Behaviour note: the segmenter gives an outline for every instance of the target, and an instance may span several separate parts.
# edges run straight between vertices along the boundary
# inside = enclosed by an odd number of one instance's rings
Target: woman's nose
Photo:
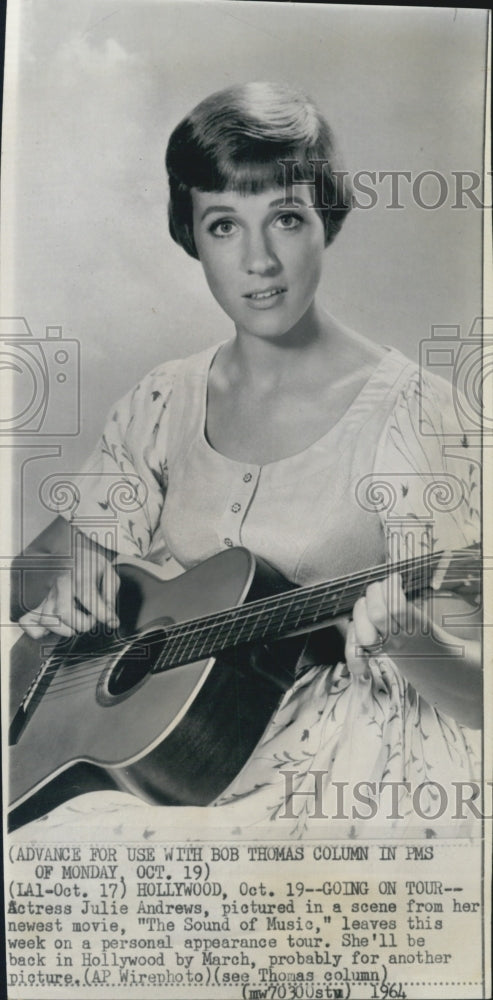
[[[277,273],[280,269],[281,265],[273,249],[270,244],[266,233],[261,232],[248,234],[245,241],[244,254],[244,263],[245,269],[248,273],[267,274]]]

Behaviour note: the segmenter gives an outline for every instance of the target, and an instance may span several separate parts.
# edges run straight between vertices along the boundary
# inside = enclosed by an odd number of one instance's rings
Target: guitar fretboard
[[[401,573],[406,594],[411,597],[427,590],[440,562],[445,563],[445,572],[448,586],[453,586],[454,570],[457,578],[455,583],[477,579],[477,565],[475,556],[469,549],[451,553],[438,552],[391,564],[384,564],[367,570],[319,584],[292,590],[222,611],[216,614],[166,627],[159,635],[163,648],[151,671],[157,673],[182,664],[210,657],[221,650],[266,639],[271,640],[311,629],[349,612],[370,583],[387,578],[390,573]]]

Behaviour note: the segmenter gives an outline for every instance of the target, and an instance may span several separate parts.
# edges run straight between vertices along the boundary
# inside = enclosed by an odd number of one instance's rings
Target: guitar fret
[[[334,602],[332,595],[334,587],[325,585],[321,588],[317,586],[301,594],[290,592],[288,602],[283,598],[277,600],[274,608],[261,611],[256,610],[255,602],[251,605],[247,604],[227,613],[227,617],[213,627],[207,619],[207,625],[198,627],[191,623],[170,627],[170,641],[171,651],[166,660],[188,660],[201,658],[215,650],[265,637],[271,634],[276,636],[309,624],[321,616],[328,617],[333,613]],[[175,636],[171,633],[175,630],[187,630],[184,634]],[[214,616],[213,623],[217,623],[220,616]],[[234,629],[234,643],[229,642]],[[361,591],[358,586],[357,595]],[[285,600],[285,608],[281,605]],[[343,590],[347,591],[349,584]],[[190,637],[190,627],[193,631]]]
[[[233,614],[229,622],[228,620],[216,631],[215,642],[218,648],[227,648],[227,646],[231,644],[229,641],[235,623]]]
[[[244,642],[248,642],[252,640],[253,633],[254,629],[252,629],[252,620],[254,623],[254,628],[257,616],[248,615],[244,615],[243,620],[238,627],[236,635],[236,640],[237,644],[241,644]]]
[[[313,595],[307,594],[302,595],[294,595],[291,602],[282,618],[282,627],[286,627],[287,631],[294,631],[300,627],[302,627],[305,622],[307,603],[312,599]]]
[[[334,617],[336,617],[339,612],[344,609],[345,610],[343,603],[343,599],[346,592],[348,586],[348,582],[346,582],[343,587],[339,592],[336,602],[333,609]]]
[[[278,625],[279,631],[282,631],[283,627],[286,625],[290,615],[292,613],[294,601],[294,596],[293,599],[288,605]]]
[[[304,614],[306,611],[306,607],[308,596],[307,596],[302,600],[299,612],[296,618],[294,623],[294,627],[297,628],[301,626],[303,619]]]
[[[317,604],[317,609],[315,613],[312,617],[313,622],[316,623],[319,619],[324,617],[323,612],[325,607],[326,597],[327,596],[324,592],[320,597],[320,598]]]
[[[182,655],[187,656],[188,662],[204,659],[205,657],[210,655],[213,646],[220,647],[222,640],[223,625],[214,628],[209,625],[203,630],[193,629],[190,633],[187,641],[183,646]]]
[[[170,643],[172,649],[173,659],[169,662],[173,662],[181,663],[186,659],[185,650],[189,641],[189,636],[185,630],[182,635],[178,635],[177,637],[173,636]],[[167,654],[166,660],[171,659]]]
[[[298,615],[295,627],[309,626],[312,623],[316,623],[322,620],[327,620],[334,616],[334,606],[333,586],[329,583],[320,586],[304,600],[301,610],[301,614]]]

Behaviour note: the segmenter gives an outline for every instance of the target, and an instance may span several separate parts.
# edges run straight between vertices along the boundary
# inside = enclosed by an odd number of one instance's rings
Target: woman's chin
[[[308,316],[309,309],[301,310],[297,313],[280,308],[250,309],[247,315],[242,314],[241,319],[237,316],[232,318],[238,334],[271,340],[281,339],[291,334],[298,328],[301,335],[304,330],[303,318]]]

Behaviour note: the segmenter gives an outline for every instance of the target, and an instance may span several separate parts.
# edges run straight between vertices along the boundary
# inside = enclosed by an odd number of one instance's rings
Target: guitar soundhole
[[[142,683],[157,663],[162,650],[163,640],[163,633],[159,630],[147,633],[137,641],[127,646],[118,659],[111,668],[106,680],[106,692],[113,697],[125,696]]]

